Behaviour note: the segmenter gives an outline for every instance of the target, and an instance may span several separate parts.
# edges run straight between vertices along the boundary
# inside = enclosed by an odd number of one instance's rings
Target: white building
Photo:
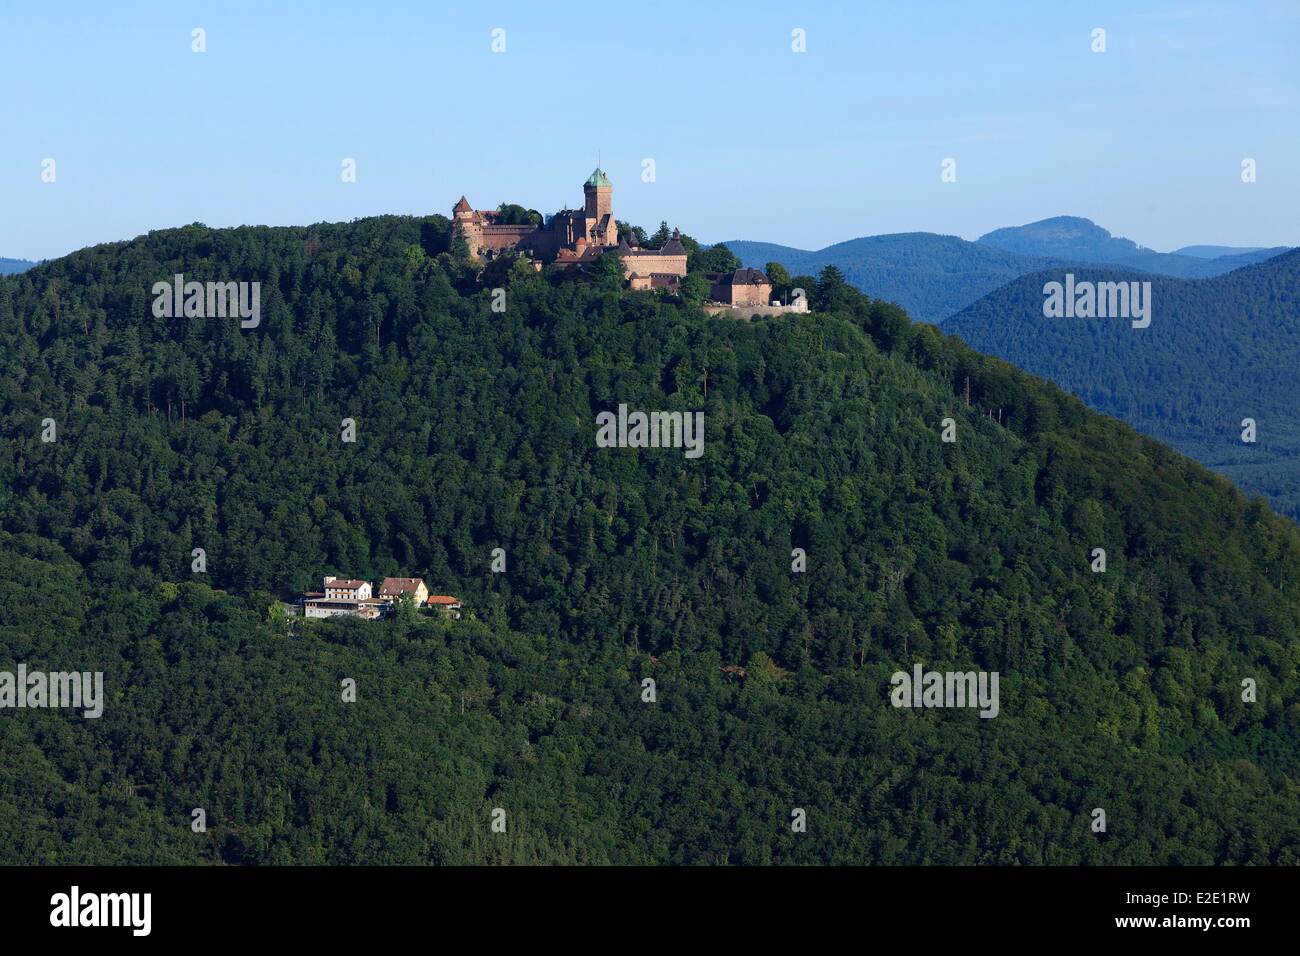
[[[372,587],[370,582],[357,579],[340,579],[333,576],[327,576],[323,579],[325,597],[332,600],[359,601],[372,597]]]
[[[370,620],[379,618],[390,602],[372,596],[371,582],[357,579],[340,579],[333,576],[326,576],[323,581],[324,593],[307,593],[303,599],[303,615],[309,618],[327,618],[337,616],[354,616]]]

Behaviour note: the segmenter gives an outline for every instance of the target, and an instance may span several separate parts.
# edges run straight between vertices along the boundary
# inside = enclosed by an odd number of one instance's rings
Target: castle
[[[538,265],[551,262],[564,267],[589,265],[607,253],[619,256],[629,287],[635,289],[663,288],[676,291],[687,272],[687,252],[677,232],[659,249],[643,249],[619,238],[617,224],[612,209],[612,183],[602,169],[597,168],[584,183],[584,206],[579,210],[564,209],[548,218],[543,225],[501,223],[497,211],[474,210],[463,195],[454,207],[451,226],[453,238],[457,233],[464,238],[471,257],[488,261],[503,253],[523,255]]]

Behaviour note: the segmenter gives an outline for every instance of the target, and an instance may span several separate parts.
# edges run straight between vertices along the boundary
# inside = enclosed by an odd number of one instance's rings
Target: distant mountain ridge
[[[1270,247],[1238,247],[1211,245],[1190,245],[1174,250],[1172,254],[1211,259],[1221,258],[1227,256],[1244,255],[1263,251]],[[1284,251],[1286,247],[1276,247],[1279,252]]]
[[[1280,255],[1286,248],[1188,247],[1200,250],[1222,250],[1223,254],[1213,258],[1204,252],[1193,255],[1153,252],[1079,217],[1058,217],[1026,225],[996,230],[973,242],[956,237],[923,232],[890,234],[853,239],[818,250],[805,250],[772,243],[737,240],[725,242],[746,267],[761,268],[771,261],[779,262],[793,275],[815,275],[827,265],[835,265],[850,283],[874,296],[897,303],[916,319],[939,325],[981,297],[1022,276],[1066,263],[1118,265],[1156,274],[1189,278],[1215,276]]]
[[[829,264],[838,267],[848,282],[867,293],[895,303],[917,319],[937,324],[976,299],[1027,273],[1050,267],[1056,260],[1014,254],[969,242],[958,237],[926,233],[902,233],[852,239],[817,251],[801,250],[769,243],[738,241],[725,243],[746,267],[762,268],[770,261],[780,262],[793,275],[814,276]]]
[[[1151,325],[1138,331],[1123,319],[1048,319],[1043,316],[1044,283],[1062,280],[1062,267],[1027,275],[980,299],[944,324],[944,329],[977,348],[1058,383],[1095,409],[1120,418],[1234,480],[1244,490],[1267,497],[1275,509],[1300,521],[1300,423],[1294,416],[1300,379],[1300,249],[1208,280],[1161,277],[1113,267],[1068,267],[1077,281],[1151,281]],[[1255,419],[1258,432],[1255,444],[1241,441],[1242,420]]]
[[[1043,255],[1045,250],[1051,250],[1050,254],[1076,258],[1091,258],[1097,261],[1113,261],[1148,251],[1130,240],[1113,236],[1109,231],[1082,217],[1059,216],[1020,226],[999,228],[979,237],[978,242],[1008,251],[1031,255]]]
[[[38,264],[35,262],[23,259],[16,259],[0,257],[0,275],[18,274]]]
[[[1059,216],[1020,226],[995,230],[980,237],[978,243],[1014,253],[1084,263],[1113,264],[1158,274],[1189,278],[1213,276],[1271,258],[1285,251],[1286,247],[1245,250],[1233,250],[1224,246],[1225,253],[1217,256],[1160,253],[1125,238],[1115,236],[1090,220],[1081,217]]]

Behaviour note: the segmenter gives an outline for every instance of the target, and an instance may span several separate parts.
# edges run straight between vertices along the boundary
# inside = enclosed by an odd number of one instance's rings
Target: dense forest
[[[1276,510],[1300,521],[1300,316],[1300,249],[1213,279],[1182,280],[1111,269],[1071,268],[1078,281],[1151,282],[1151,326],[1136,330],[1124,319],[1043,318],[1044,283],[1062,280],[1062,269],[1030,275],[980,300],[943,326],[975,347],[1052,380],[1098,410],[1120,418],[1230,478],[1249,493],[1264,495]],[[1242,442],[1244,418],[1256,421],[1255,442]]]
[[[814,313],[748,321],[707,317],[695,303],[624,290],[614,269],[569,279],[510,265],[487,277],[448,248],[446,219],[387,217],[298,228],[176,229],[85,250],[0,281],[0,666],[104,671],[107,701],[99,720],[50,709],[0,712],[0,863],[1300,863],[1300,530],[1205,468],[1047,384],[853,289],[835,268],[787,280],[812,292]],[[277,598],[318,584],[322,574],[418,576],[465,601],[471,617],[458,623],[404,612],[382,621],[286,619]],[[595,416],[619,406],[705,412],[705,454],[595,447]],[[939,670],[998,670],[1001,713],[891,708],[890,673],[919,664]],[[261,321],[155,316],[150,288],[178,272],[195,281],[261,281]],[[792,809],[807,811],[807,832],[792,832]],[[1093,548],[1107,550],[1106,572],[1089,567]],[[507,832],[490,830],[493,809],[506,810]],[[341,442],[342,419],[355,419],[356,442]],[[807,571],[792,571],[793,549],[807,550]],[[1108,830],[1093,833],[1093,809],[1105,809]],[[192,809],[205,809],[206,832],[191,829]],[[341,699],[342,680],[356,680],[356,702]]]

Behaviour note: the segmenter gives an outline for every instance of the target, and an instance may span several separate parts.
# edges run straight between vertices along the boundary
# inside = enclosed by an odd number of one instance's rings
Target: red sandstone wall
[[[767,305],[770,300],[771,285],[744,285],[732,287],[733,296],[732,304],[745,306],[760,305]]]
[[[639,275],[647,275],[651,273],[658,273],[671,274],[682,276],[686,276],[686,256],[632,256],[622,257],[622,261],[625,277],[634,271]]]

